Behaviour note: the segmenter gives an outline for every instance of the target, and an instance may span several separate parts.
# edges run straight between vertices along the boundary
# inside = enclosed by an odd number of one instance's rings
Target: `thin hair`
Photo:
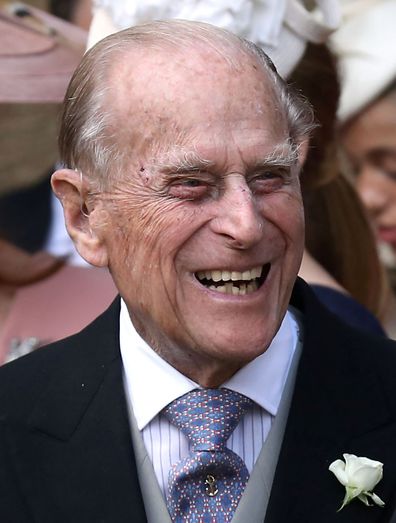
[[[300,95],[290,88],[278,74],[271,60],[258,46],[227,31],[205,23],[179,20],[153,22],[129,28],[109,36],[98,43],[87,52],[72,78],[65,97],[59,140],[61,160],[66,167],[77,169],[85,174],[100,187],[104,187],[108,181],[110,171],[114,176],[122,165],[123,152],[118,146],[113,123],[107,106],[111,97],[109,77],[111,69],[124,54],[134,49],[154,50],[175,49],[208,49],[217,54],[233,69],[238,69],[246,63],[246,58],[254,58],[270,77],[276,101],[284,112],[289,129],[290,140],[296,146],[306,140],[315,126],[313,114],[310,104]]]

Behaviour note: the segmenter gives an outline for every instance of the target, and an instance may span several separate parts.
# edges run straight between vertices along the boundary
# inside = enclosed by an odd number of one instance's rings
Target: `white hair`
[[[109,70],[125,53],[133,48],[143,47],[145,50],[170,48],[176,50],[202,47],[216,53],[233,68],[242,67],[246,62],[246,58],[255,59],[267,73],[280,106],[284,111],[288,125],[291,142],[297,145],[306,139],[314,126],[312,110],[308,102],[290,88],[277,73],[275,68],[268,56],[256,45],[227,31],[205,23],[175,20],[150,23],[129,28],[109,36],[101,41],[88,51],[73,76],[66,95],[59,141],[62,161],[66,166],[97,175],[100,182],[104,183],[111,163],[113,172],[123,153],[117,147],[117,141],[110,123],[111,114],[105,107],[109,89],[108,74]]]

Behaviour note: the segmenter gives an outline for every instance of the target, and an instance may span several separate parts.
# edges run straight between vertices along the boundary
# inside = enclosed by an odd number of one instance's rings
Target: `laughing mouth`
[[[198,271],[195,275],[198,281],[207,288],[224,294],[235,295],[245,295],[250,294],[258,290],[264,282],[269,272],[271,266],[269,263],[262,266],[255,267],[242,272],[226,270],[214,270]]]

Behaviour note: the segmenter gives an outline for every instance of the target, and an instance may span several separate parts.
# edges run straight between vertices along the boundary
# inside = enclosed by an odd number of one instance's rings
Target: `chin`
[[[392,245],[388,243],[384,242],[379,242],[378,246],[379,248],[379,252],[380,258],[383,264],[389,269],[396,269],[396,245]]]
[[[276,331],[262,334],[255,333],[254,337],[251,332],[248,337],[246,332],[240,333],[236,333],[232,336],[225,337],[219,342],[213,342],[211,347],[209,346],[207,351],[207,355],[216,359],[224,361],[224,363],[236,364],[242,366],[248,363],[260,355],[263,354],[270,344]]]

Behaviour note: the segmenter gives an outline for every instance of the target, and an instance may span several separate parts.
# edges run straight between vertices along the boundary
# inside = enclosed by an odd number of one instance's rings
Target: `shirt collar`
[[[200,386],[182,374],[163,359],[141,338],[134,327],[129,315],[125,302],[121,299],[120,326],[120,347],[127,388],[138,427],[140,431],[165,407],[175,399]],[[291,312],[287,312],[279,330],[267,350],[242,368],[226,382],[221,386],[243,394],[251,399],[272,415],[276,415],[298,338],[298,325]]]

